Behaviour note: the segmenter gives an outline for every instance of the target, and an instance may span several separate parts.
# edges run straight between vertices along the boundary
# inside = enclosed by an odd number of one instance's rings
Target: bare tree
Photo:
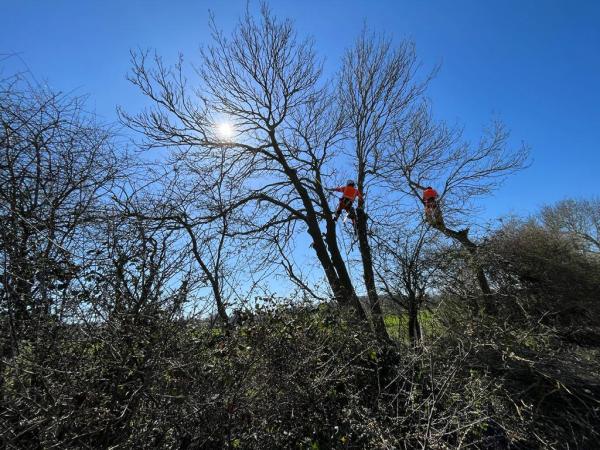
[[[474,208],[474,200],[491,193],[509,175],[525,167],[528,154],[527,148],[522,146],[513,151],[508,149],[508,133],[501,123],[494,123],[475,146],[462,139],[462,130],[449,127],[442,122],[436,122],[433,118],[428,104],[424,103],[417,108],[409,121],[401,124],[396,131],[396,152],[391,154],[390,179],[406,193],[414,197],[414,205],[418,207],[422,204],[421,195],[426,186],[436,186],[440,192],[439,204],[443,212],[443,222],[432,223],[434,227],[443,234],[460,243],[473,259],[477,281],[486,299],[486,308],[494,308],[489,297],[491,290],[484,271],[477,263],[477,245],[468,236],[468,227],[458,231]]]
[[[143,323],[148,316],[163,314],[170,319],[181,316],[186,302],[202,282],[193,277],[192,262],[189,251],[182,240],[182,231],[169,228],[166,223],[152,222],[145,219],[146,203],[144,196],[128,197],[127,202],[122,200],[106,210],[102,221],[93,228],[95,233],[93,259],[82,271],[83,282],[78,284],[77,289],[88,305],[80,310],[91,315],[80,315],[78,319],[104,323],[124,321],[133,325]]]
[[[442,267],[441,260],[436,256],[437,240],[432,229],[424,222],[417,224],[410,222],[405,226],[390,230],[390,235],[385,236],[377,235],[375,248],[378,256],[376,270],[379,282],[387,298],[405,310],[408,314],[408,336],[412,343],[417,344],[422,340],[422,332],[419,320],[419,314],[425,302],[427,295],[435,295],[435,277]]]
[[[119,173],[112,132],[98,124],[93,116],[85,112],[83,98],[70,96],[31,84],[25,78],[13,77],[2,81],[0,88],[0,251],[2,257],[2,313],[7,315],[13,335],[13,342],[29,321],[61,312],[66,291],[79,270],[80,259],[85,249],[82,230],[97,219],[96,210],[102,202],[103,196],[115,181]]]
[[[412,104],[421,96],[427,85],[428,78],[420,82],[416,80],[418,64],[413,43],[405,41],[398,46],[393,48],[391,40],[370,34],[365,27],[356,41],[355,45],[346,52],[341,72],[338,90],[341,106],[349,123],[348,134],[353,147],[350,154],[355,164],[358,189],[365,194],[370,186],[382,182],[382,171],[387,161],[387,154],[391,149],[394,127],[406,120]],[[375,281],[372,254],[368,238],[369,230],[365,209],[358,207],[356,226],[363,268],[363,276],[376,329],[380,335],[386,335],[385,327]]]
[[[154,102],[154,108],[134,116],[122,112],[124,123],[146,135],[146,148],[166,146],[189,150],[189,157],[206,166],[213,167],[224,163],[228,172],[245,173],[238,178],[243,195],[228,202],[223,210],[212,215],[211,220],[218,220],[224,212],[242,209],[259,221],[248,225],[246,233],[263,233],[269,229],[279,227],[296,232],[300,226],[288,227],[291,222],[302,224],[312,241],[312,247],[334,295],[340,303],[353,305],[358,317],[366,318],[355,291],[351,278],[338,245],[335,226],[324,186],[333,152],[342,137],[343,117],[336,109],[332,94],[321,80],[321,69],[310,41],[298,41],[290,21],[279,21],[263,6],[260,22],[247,13],[228,40],[212,23],[214,44],[203,49],[197,71],[200,85],[192,89],[185,78],[181,61],[172,68],[166,67],[158,56],[150,68],[145,54],[134,54],[131,80]],[[232,133],[228,136],[219,133],[219,123],[231,123]],[[321,226],[321,220],[325,220],[325,230]]]
[[[600,199],[596,198],[591,199],[569,200],[564,200],[552,206],[545,206],[540,214],[543,225],[552,231],[566,234],[579,241],[583,249],[587,251],[598,253],[600,252]]]
[[[226,154],[216,148],[215,153],[221,152],[221,164],[217,166],[204,166],[180,153],[175,152],[170,160],[164,161],[159,170],[147,168],[146,177],[156,180],[143,189],[143,210],[138,207],[139,199],[133,204],[134,208],[130,209],[132,198],[120,202],[126,213],[148,222],[149,227],[161,226],[166,229],[183,231],[182,239],[188,243],[189,251],[197,265],[203,281],[210,289],[220,322],[227,327],[229,323],[227,309],[232,298],[239,295],[234,287],[237,283],[236,273],[244,274],[248,264],[242,259],[251,257],[239,236],[244,234],[238,223],[248,220],[238,210],[229,208],[230,204],[247,194],[241,190],[243,184],[235,174],[227,171],[227,166],[223,164]],[[253,261],[252,268],[256,271],[260,271],[260,263]]]

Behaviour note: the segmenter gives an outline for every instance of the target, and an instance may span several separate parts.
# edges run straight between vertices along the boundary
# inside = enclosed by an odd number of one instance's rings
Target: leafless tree
[[[227,309],[236,297],[240,298],[238,275],[247,274],[249,268],[258,273],[262,266],[258,260],[252,258],[251,246],[243,242],[245,228],[240,224],[252,219],[244,215],[241,210],[228,208],[247,193],[243,192],[239,176],[230,171],[224,163],[226,155],[224,151],[215,148],[215,153],[221,153],[221,164],[214,166],[205,166],[181,152],[175,152],[169,160],[164,161],[158,170],[146,167],[146,177],[156,181],[144,187],[142,196],[144,208],[139,208],[140,199],[132,203],[132,197],[119,202],[128,215],[147,221],[149,227],[162,227],[168,230],[183,231],[182,241],[188,242],[188,249],[196,264],[203,281],[209,288],[221,323],[228,327],[229,321]]]
[[[2,286],[2,314],[8,317],[15,345],[18,333],[26,332],[28,322],[62,311],[64,295],[78,272],[80,259],[85,248],[82,230],[97,219],[97,210],[103,202],[103,197],[119,175],[118,159],[115,155],[113,134],[84,109],[84,99],[67,95],[38,86],[21,77],[12,77],[1,81],[0,88],[0,250],[2,264],[0,282]]]
[[[146,203],[143,197],[130,198],[125,209],[123,200],[106,209],[103,220],[94,227],[94,249],[89,252],[93,255],[93,261],[86,265],[81,274],[82,282],[78,283],[75,291],[84,301],[79,310],[81,314],[75,319],[94,324],[126,321],[133,325],[144,322],[148,316],[162,314],[169,320],[182,317],[185,303],[202,282],[193,276],[192,261],[189,250],[182,239],[183,231],[170,228],[164,223],[152,222],[145,219]]]
[[[420,208],[422,191],[429,185],[437,187],[440,194],[439,205],[443,212],[444,221],[432,224],[436,229],[450,238],[460,243],[473,258],[477,281],[486,299],[486,307],[492,308],[489,297],[491,291],[485,273],[477,263],[477,244],[468,237],[468,228],[457,231],[456,227],[464,226],[465,221],[474,208],[475,199],[491,194],[507,176],[523,168],[526,164],[528,152],[524,145],[514,150],[508,148],[508,133],[501,123],[493,123],[478,143],[474,145],[464,141],[461,129],[452,128],[441,122],[435,121],[427,103],[422,103],[414,112],[410,120],[401,124],[396,131],[396,151],[391,154],[390,179],[402,190],[413,197],[416,208]]]
[[[600,199],[596,198],[572,200],[564,200],[552,206],[545,206],[540,213],[543,225],[552,231],[569,235],[581,243],[582,248],[589,252],[600,253]]]
[[[405,226],[396,228],[387,236],[377,235],[375,248],[378,256],[376,270],[378,277],[378,281],[389,300],[395,303],[408,313],[408,336],[412,343],[417,344],[422,340],[422,332],[419,320],[419,315],[428,295],[436,295],[435,286],[436,276],[443,267],[442,260],[437,257],[438,241],[431,227],[425,222],[419,223],[409,223]]]
[[[258,21],[248,14],[242,19],[229,40],[212,24],[214,44],[202,49],[197,70],[199,86],[191,87],[185,76],[181,59],[174,67],[167,67],[158,56],[151,65],[146,54],[134,54],[131,81],[153,101],[153,108],[135,116],[121,112],[126,125],[143,133],[147,148],[168,146],[189,150],[189,157],[195,159],[198,165],[213,167],[225,163],[227,173],[245,173],[238,178],[241,196],[228,201],[223,210],[203,219],[217,220],[226,211],[245,209],[245,213],[256,218],[256,223],[248,223],[246,234],[278,228],[295,234],[302,226],[310,237],[315,254],[324,272],[331,291],[340,303],[353,305],[358,317],[366,318],[357,296],[347,267],[340,251],[325,186],[331,173],[330,162],[342,137],[343,117],[335,107],[334,96],[321,77],[321,69],[310,40],[298,41],[290,21],[278,21],[265,6]],[[231,136],[219,135],[220,122],[229,122],[234,130]]]
[[[364,193],[382,181],[382,172],[387,162],[387,154],[392,148],[394,128],[406,120],[412,105],[423,94],[430,77],[417,81],[418,64],[414,44],[406,40],[395,48],[390,39],[371,34],[365,27],[353,47],[346,52],[340,77],[338,92],[342,109],[349,124],[347,131],[352,147],[349,153],[355,165],[358,189]],[[382,336],[386,333],[374,274],[372,253],[368,238],[369,234],[368,217],[364,209],[359,207],[357,211],[356,227],[363,268],[363,276],[376,329]],[[388,202],[393,205],[393,199],[388,197]]]

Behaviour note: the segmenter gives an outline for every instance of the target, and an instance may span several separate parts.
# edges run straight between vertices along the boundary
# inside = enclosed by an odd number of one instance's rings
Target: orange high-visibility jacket
[[[334,188],[334,192],[335,191],[343,193],[343,197],[348,199],[353,202],[356,198],[357,196],[362,202],[363,198],[363,197],[360,191],[356,188],[352,186],[342,186]]]
[[[423,193],[423,202],[426,203],[431,200],[436,200],[438,196],[438,194],[435,190],[431,188],[432,189],[425,189]]]

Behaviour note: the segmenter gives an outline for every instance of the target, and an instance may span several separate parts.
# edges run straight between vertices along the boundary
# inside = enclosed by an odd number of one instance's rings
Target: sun
[[[223,122],[216,125],[216,131],[219,138],[226,140],[231,139],[234,135],[235,134],[235,130],[232,124],[227,122]]]

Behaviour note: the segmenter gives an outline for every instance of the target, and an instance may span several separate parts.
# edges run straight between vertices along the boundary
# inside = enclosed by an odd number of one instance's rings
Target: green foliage
[[[407,343],[409,342],[408,329],[408,313],[402,313],[400,314],[388,314],[384,317],[384,321],[390,336]],[[418,314],[418,319],[424,335],[429,336],[435,336],[439,334],[439,325],[433,313],[427,310],[420,310]]]
[[[461,319],[460,325],[415,351],[403,343],[382,346],[370,331],[359,326],[348,312],[327,306],[280,305],[274,303],[247,313],[244,322],[224,335],[199,322],[172,322],[160,313],[134,321],[131,316],[114,317],[109,324],[86,327],[57,327],[51,330],[56,339],[31,342],[3,366],[2,433],[5,444],[15,447],[210,448],[416,448],[427,442],[430,448],[455,448],[459,443],[485,448],[530,448],[557,441],[560,434],[575,445],[583,445],[593,437],[593,428],[584,429],[577,423],[589,423],[597,417],[576,403],[576,399],[600,399],[593,355],[584,361],[571,356],[568,372],[558,364],[566,355],[555,345],[556,338],[533,333],[525,339],[518,327],[503,328],[493,319]],[[387,322],[396,326],[402,317],[389,316]],[[547,350],[544,356],[534,350],[539,347]],[[424,321],[442,320],[424,315]]]

